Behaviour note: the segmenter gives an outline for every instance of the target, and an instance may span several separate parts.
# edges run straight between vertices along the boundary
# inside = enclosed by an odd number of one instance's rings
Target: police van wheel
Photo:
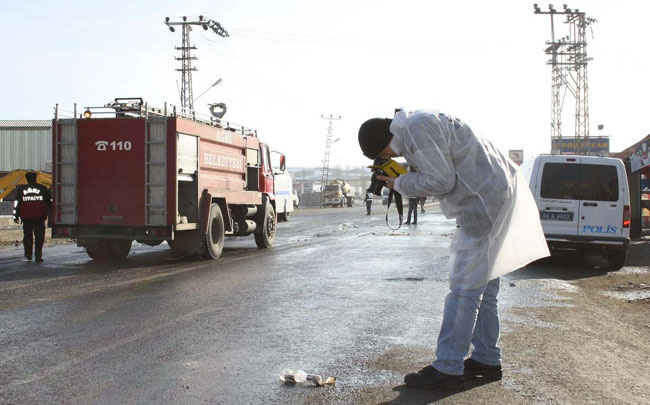
[[[262,224],[257,223],[258,229],[262,229],[260,233],[255,233],[254,236],[256,244],[259,248],[270,248],[274,242],[276,226],[275,212],[271,204],[267,202],[265,208],[265,212]]]
[[[206,259],[218,259],[222,252],[224,244],[225,234],[225,229],[223,217],[219,204],[213,203],[210,208],[210,214],[208,220],[208,230],[205,236],[205,244],[203,256]]]
[[[609,249],[606,254],[609,267],[614,270],[619,270],[624,266],[626,258],[626,249]]]

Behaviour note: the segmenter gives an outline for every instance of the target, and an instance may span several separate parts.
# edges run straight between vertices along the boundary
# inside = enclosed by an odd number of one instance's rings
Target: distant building
[[[17,169],[29,169],[48,172],[51,172],[52,148],[52,120],[0,120],[0,173],[8,172]]]

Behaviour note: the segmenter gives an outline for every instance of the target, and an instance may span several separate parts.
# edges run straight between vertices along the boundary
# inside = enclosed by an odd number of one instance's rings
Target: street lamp
[[[212,88],[218,85],[222,82],[222,79],[220,78],[216,81],[203,92],[193,100],[193,103],[206,93]]]

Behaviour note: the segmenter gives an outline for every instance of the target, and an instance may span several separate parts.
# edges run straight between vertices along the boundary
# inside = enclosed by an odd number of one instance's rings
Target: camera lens
[[[370,189],[372,193],[378,196],[381,196],[381,192],[383,187],[386,185],[386,181],[380,180],[376,178],[378,174],[382,175],[382,173],[374,172],[371,178],[371,180]]]

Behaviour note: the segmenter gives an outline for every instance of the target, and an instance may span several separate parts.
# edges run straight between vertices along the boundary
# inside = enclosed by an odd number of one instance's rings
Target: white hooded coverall
[[[434,196],[441,199],[441,209],[447,218],[455,218],[459,227],[453,238],[450,250],[450,283],[452,289],[472,289],[484,287],[488,281],[515,270],[549,254],[540,221],[537,207],[524,177],[518,173],[516,166],[487,140],[475,135],[468,126],[458,119],[436,112],[417,111],[409,114],[401,110],[395,115],[389,130],[401,144],[401,153],[410,165],[414,166],[417,171],[400,176],[395,183],[395,189],[402,194]]]

